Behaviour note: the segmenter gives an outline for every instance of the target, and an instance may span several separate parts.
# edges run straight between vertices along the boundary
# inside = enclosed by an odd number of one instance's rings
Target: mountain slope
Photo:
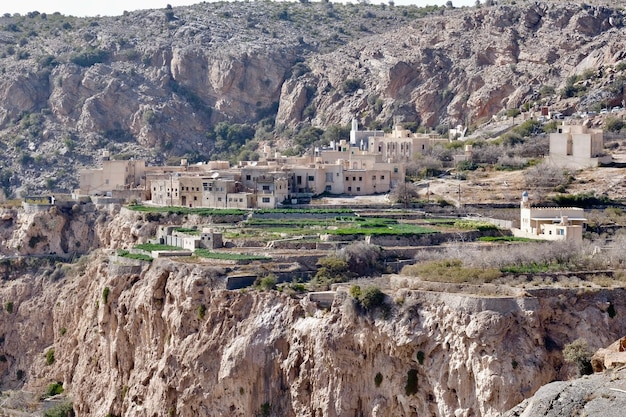
[[[188,7],[126,13],[122,16],[83,19],[32,12],[25,16],[0,17],[0,66],[3,76],[0,82],[0,183],[6,194],[66,190],[76,187],[77,168],[96,166],[102,148],[121,158],[146,158],[153,163],[165,163],[168,158],[186,156],[191,162],[216,157],[217,127],[247,122],[257,129],[257,140],[291,139],[291,132],[312,124],[324,128],[333,124],[345,124],[356,115],[364,125],[375,127],[388,125],[394,116],[429,126],[479,123],[506,108],[516,108],[524,104],[546,103],[571,112],[580,101],[584,107],[620,104],[623,97],[622,67],[616,65],[624,59],[623,12],[606,7],[548,2],[461,9],[402,7],[363,4],[239,2],[235,3],[206,3]],[[237,149],[253,135],[247,133],[233,149]]]

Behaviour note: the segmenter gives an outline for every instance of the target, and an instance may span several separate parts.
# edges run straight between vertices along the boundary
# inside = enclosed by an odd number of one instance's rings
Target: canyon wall
[[[160,260],[131,267],[120,263],[101,251],[97,252],[66,268],[64,277],[54,281],[35,267],[3,281],[0,292],[4,308],[0,315],[1,349],[6,361],[0,364],[2,388],[20,388],[41,392],[51,382],[62,381],[79,415],[159,416],[166,410],[178,416],[209,415],[343,416],[348,415],[398,416],[496,416],[533,394],[543,384],[569,375],[560,353],[564,344],[583,336],[595,347],[604,346],[626,331],[621,315],[626,311],[625,290],[542,290],[515,297],[487,297],[406,290],[388,291],[389,310],[362,311],[345,290],[339,290],[330,309],[318,308],[313,302],[275,292],[214,290],[224,271],[209,265]],[[46,365],[46,352],[54,348],[54,362]]]

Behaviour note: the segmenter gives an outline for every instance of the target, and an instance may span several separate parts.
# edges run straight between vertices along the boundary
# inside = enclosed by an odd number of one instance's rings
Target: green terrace
[[[203,258],[223,260],[242,261],[270,260],[272,258],[264,256],[233,253],[219,252],[213,252],[206,249],[196,249],[194,253],[197,256]]]
[[[148,252],[157,251],[181,251],[184,249],[183,248],[175,246],[160,244],[146,243],[142,243],[144,244],[138,244],[133,248],[143,250]]]
[[[240,209],[225,209],[203,208],[192,208],[177,206],[169,206],[165,207],[159,206],[130,205],[126,206],[131,210],[139,212],[148,213],[177,214],[179,215],[192,214],[203,216],[224,215],[222,216],[235,215],[241,216],[248,213],[248,211]]]
[[[438,233],[437,229],[406,223],[402,223],[395,219],[383,218],[367,218],[338,216],[334,218],[320,219],[250,219],[242,223],[242,230],[230,231],[238,234],[248,236],[257,236],[264,234],[300,235],[309,230],[313,233],[319,233],[341,235],[402,235],[402,236],[419,234]]]

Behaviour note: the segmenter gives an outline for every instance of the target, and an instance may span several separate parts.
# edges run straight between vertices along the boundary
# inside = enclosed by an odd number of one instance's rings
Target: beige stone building
[[[102,168],[79,170],[79,188],[78,193],[81,195],[105,195],[109,194],[114,190],[121,190],[136,189],[145,185],[145,174],[146,170],[145,161],[141,160],[109,160],[106,156],[102,163]]]
[[[548,159],[551,164],[564,169],[580,169],[597,166],[601,163],[607,163],[611,161],[611,157],[603,154],[604,143],[602,129],[592,129],[582,125],[569,125],[564,123],[557,128],[557,132],[550,134],[549,145],[549,154]]]
[[[523,192],[520,208],[520,229],[513,229],[514,236],[546,240],[582,241],[585,227],[587,219],[584,216],[584,209],[572,207],[567,208],[561,207],[532,207],[529,201],[527,192]]]
[[[367,150],[371,153],[376,153],[381,155],[383,159],[389,162],[410,162],[414,160],[417,155],[423,155],[428,153],[437,144],[445,144],[449,142],[449,139],[443,138],[436,134],[423,134],[413,133],[396,125],[392,132],[381,137],[370,137],[368,140]]]

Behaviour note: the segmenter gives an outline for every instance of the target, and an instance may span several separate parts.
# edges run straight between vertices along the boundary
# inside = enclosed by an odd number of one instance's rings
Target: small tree
[[[454,8],[453,3],[452,1],[448,0],[446,3],[446,7],[449,8]]]
[[[359,79],[353,78],[349,78],[344,81],[342,85],[342,88],[345,94],[346,92],[347,94],[352,93],[363,87],[363,82]]]
[[[317,265],[319,268],[315,276],[313,281],[317,284],[323,287],[328,288],[330,284],[347,281],[352,275],[347,261],[337,256],[329,256],[319,259]]]
[[[413,201],[419,198],[418,188],[414,183],[399,183],[390,193],[389,197],[392,202],[402,204],[406,206]]]
[[[582,339],[578,339],[571,343],[564,346],[563,355],[565,362],[576,365],[579,376],[593,374],[593,369],[591,363],[592,352],[591,351],[586,340]]]

